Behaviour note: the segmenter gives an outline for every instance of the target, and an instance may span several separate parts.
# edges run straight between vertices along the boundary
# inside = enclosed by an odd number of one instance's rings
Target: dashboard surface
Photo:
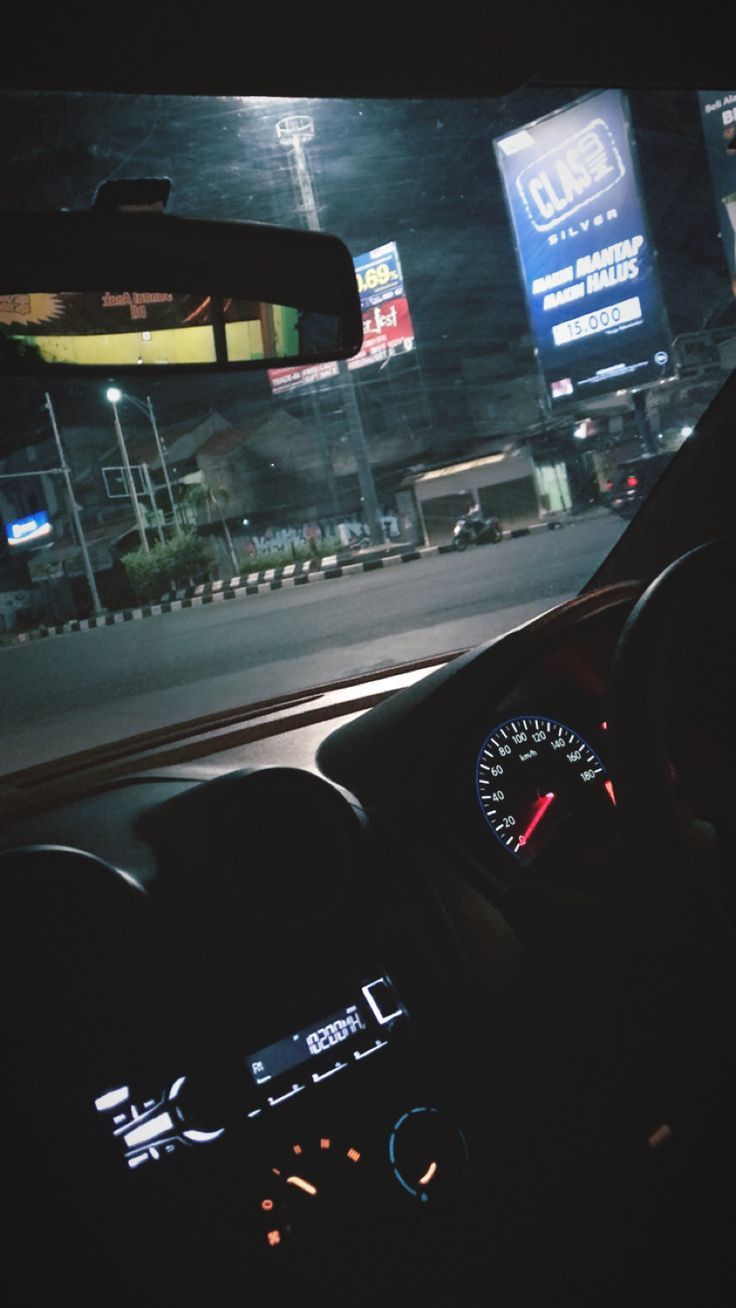
[[[559,962],[596,920],[618,840],[606,735],[610,663],[638,587],[618,586],[582,597],[397,689],[390,683],[374,707],[305,723],[293,715],[272,735],[117,779],[23,816],[3,830],[0,859],[6,887],[5,964],[12,999],[16,1109],[22,1116],[14,1238],[19,1259],[29,1258],[39,1221],[51,1232],[51,1257],[37,1275],[92,1301],[101,1291],[173,1301],[233,1303],[233,1285],[282,1303],[300,1287],[327,1303],[420,1295],[429,1303],[469,1300],[480,1276],[509,1302],[531,1302],[549,1276],[579,1265],[573,1253],[582,1240],[591,1260],[605,1229],[607,1204],[648,1191],[652,1121],[619,1095],[615,1050],[601,1045],[599,1065],[578,1079],[598,1039],[579,967],[593,986],[600,957],[576,954],[574,980]],[[489,818],[491,788],[479,785],[482,764],[506,769],[492,780],[502,815],[519,821],[511,843]],[[554,1179],[564,1170],[580,1179],[563,1197]],[[599,1117],[616,1101],[616,1116],[602,1134]],[[524,1255],[533,1228],[535,1260]],[[83,1257],[92,1230],[96,1254]]]

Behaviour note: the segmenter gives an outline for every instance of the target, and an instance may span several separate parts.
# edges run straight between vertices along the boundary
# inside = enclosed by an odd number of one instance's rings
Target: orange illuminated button
[[[262,1210],[267,1212],[272,1210],[274,1206],[273,1199],[267,1198],[262,1201],[261,1206]]]
[[[267,1233],[267,1240],[269,1245],[273,1247],[279,1245],[281,1241],[281,1235],[279,1230],[272,1230]]]
[[[347,1157],[353,1162],[357,1163],[361,1156],[359,1151],[354,1148],[350,1148],[347,1152]]]

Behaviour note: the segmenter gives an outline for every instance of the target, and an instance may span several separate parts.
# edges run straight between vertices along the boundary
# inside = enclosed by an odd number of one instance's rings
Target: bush
[[[153,558],[154,550],[149,555],[141,549],[125,554],[122,559],[129,582],[137,599],[145,602],[153,598],[155,592],[159,570]]]
[[[132,588],[138,600],[142,602],[153,602],[169,590],[191,584],[197,584],[208,579],[213,568],[213,559],[206,542],[193,532],[182,532],[161,543],[157,543],[147,552],[140,548],[123,556],[122,561]]]
[[[176,579],[178,585],[184,585],[190,580],[199,582],[207,579],[214,565],[213,555],[206,541],[194,532],[183,532],[155,547],[161,553],[162,567]]]

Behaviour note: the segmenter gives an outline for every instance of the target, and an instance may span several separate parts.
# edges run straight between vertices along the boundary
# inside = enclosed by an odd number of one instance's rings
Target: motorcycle
[[[502,530],[499,520],[494,517],[487,518],[480,516],[465,514],[458,519],[453,528],[453,534],[452,545],[455,550],[462,551],[472,544],[498,543],[502,538]]]

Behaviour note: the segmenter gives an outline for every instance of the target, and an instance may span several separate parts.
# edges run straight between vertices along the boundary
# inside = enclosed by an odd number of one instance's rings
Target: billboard
[[[26,354],[34,354],[48,363],[72,363],[84,365],[147,363],[198,363],[218,361],[217,325],[222,322],[228,360],[243,362],[269,357],[292,358],[299,352],[298,312],[295,308],[230,298],[213,300],[211,295],[161,292],[104,292],[0,294],[0,335]]]
[[[390,242],[366,253],[353,257],[360,298],[361,308],[364,312],[391,299],[404,296],[403,279],[396,242]]]
[[[373,363],[383,363],[395,355],[413,350],[415,343],[414,332],[407,300],[405,296],[402,272],[396,242],[391,242],[355,257],[354,261],[362,310],[364,339],[362,348],[356,356],[348,361],[348,369],[355,370]]]
[[[361,368],[372,363],[383,362],[397,354],[412,351],[414,347],[414,333],[408,303],[405,297],[400,297],[376,306],[363,315],[363,326],[364,340],[360,352],[353,358],[348,361],[348,368],[352,370]]]
[[[655,253],[648,233],[633,156],[627,103],[621,91],[609,90],[581,98],[565,108],[493,141],[516,240],[516,247],[548,408],[553,412],[615,390],[645,386],[673,374],[671,342],[658,280]]]
[[[152,330],[171,330],[194,326],[211,326],[217,316],[213,311],[213,300],[211,295],[162,292],[86,292],[0,294],[0,325],[19,334],[79,336],[128,333],[135,327]],[[298,310],[230,298],[214,301],[225,323],[260,321],[275,308],[289,315],[289,327],[294,329]]]
[[[316,383],[337,376],[339,371],[337,362],[326,362],[318,364],[271,369],[267,370],[272,392],[275,395],[286,394],[307,385]]]
[[[353,258],[363,318],[363,344],[358,354],[346,362],[351,371],[375,363],[383,363],[395,355],[412,351],[415,347],[414,330],[404,289],[403,276],[396,242],[390,242]],[[321,365],[267,370],[272,392],[276,395],[288,393],[307,385],[338,375],[338,364],[326,363]]]
[[[736,91],[699,91],[698,96],[706,148],[724,251],[730,277],[732,293],[736,296]]]

